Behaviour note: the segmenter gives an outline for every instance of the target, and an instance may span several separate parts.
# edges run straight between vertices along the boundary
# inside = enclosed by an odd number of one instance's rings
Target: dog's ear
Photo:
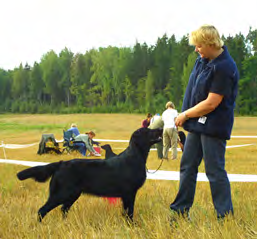
[[[133,143],[138,146],[141,147],[142,147],[146,144],[148,136],[148,132],[152,131],[151,130],[147,128],[140,128],[134,132],[131,139],[132,139]]]

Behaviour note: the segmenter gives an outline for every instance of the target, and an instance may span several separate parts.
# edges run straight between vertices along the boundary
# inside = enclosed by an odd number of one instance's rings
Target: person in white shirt
[[[173,160],[177,158],[177,129],[175,125],[175,120],[178,115],[178,113],[176,109],[175,110],[175,105],[170,101],[166,103],[166,109],[163,113],[162,115],[162,119],[164,123],[163,134],[163,159],[168,159],[168,151],[171,146],[172,157],[171,155],[171,158]]]

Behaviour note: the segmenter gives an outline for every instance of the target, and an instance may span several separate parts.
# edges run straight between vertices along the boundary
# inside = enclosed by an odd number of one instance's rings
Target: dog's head
[[[102,145],[101,148],[107,151],[107,150],[111,150],[111,146],[108,144],[104,144],[106,145]]]
[[[161,141],[162,140],[161,136],[162,138],[163,129],[160,128],[156,129],[142,128],[140,128],[137,130],[132,134],[130,142],[142,148],[149,148],[154,144]]]

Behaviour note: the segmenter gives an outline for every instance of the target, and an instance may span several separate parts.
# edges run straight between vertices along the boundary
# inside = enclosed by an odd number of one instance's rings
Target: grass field
[[[192,223],[185,222],[180,218],[177,229],[169,226],[169,204],[173,201],[179,186],[179,181],[147,180],[145,184],[139,191],[136,199],[134,220],[136,225],[128,225],[121,215],[121,204],[111,205],[102,198],[86,195],[81,196],[71,209],[67,218],[63,220],[59,208],[52,211],[45,217],[42,223],[37,222],[37,210],[46,202],[48,195],[48,183],[41,184],[30,180],[21,182],[17,180],[16,173],[27,167],[18,165],[0,164],[0,239],[19,238],[191,238],[257,238],[257,183],[231,183],[232,197],[235,212],[235,216],[221,224],[217,222],[211,197],[209,183],[198,181],[194,204],[191,210]],[[85,132],[89,130],[95,130],[96,138],[107,139],[129,139],[132,132],[141,125],[144,115],[116,114],[75,114],[73,115],[0,115],[0,143],[13,144],[27,144],[39,142],[43,133],[53,133],[57,139],[62,139],[62,130],[68,128],[72,122],[76,122],[81,132]],[[247,147],[228,149],[226,155],[226,169],[228,173],[243,174],[257,174],[257,139],[231,139],[227,145],[233,145],[253,143],[256,145]],[[24,149],[6,149],[7,158],[30,161],[51,162],[70,159],[81,156],[75,153],[71,155],[36,155],[38,145]],[[257,118],[245,117],[236,118],[232,135],[257,135]],[[161,170],[167,170],[178,171],[181,157],[180,152],[178,160],[163,163]],[[151,152],[148,157],[147,168],[156,169],[159,165],[156,152]],[[125,148],[128,143],[111,143],[113,148]],[[202,162],[198,172],[204,172],[204,166]],[[0,158],[4,158],[3,151],[0,147]],[[122,149],[115,149],[116,154]]]

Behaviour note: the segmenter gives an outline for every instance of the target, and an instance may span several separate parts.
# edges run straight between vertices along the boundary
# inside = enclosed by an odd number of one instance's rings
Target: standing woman
[[[177,158],[177,139],[178,141],[177,133],[177,129],[175,125],[175,120],[178,115],[178,113],[176,109],[175,110],[175,106],[172,102],[168,101],[166,105],[166,109],[163,113],[162,115],[162,119],[164,123],[163,132],[163,159],[168,159],[168,153],[170,146],[171,148],[172,155],[171,158],[173,160]]]
[[[199,54],[189,79],[183,102],[182,113],[176,118],[176,125],[184,127],[188,134],[181,161],[180,170],[180,181],[179,190],[174,202],[170,205],[170,209],[185,216],[189,216],[189,211],[193,203],[195,193],[196,181],[199,166],[203,157],[205,164],[205,171],[210,183],[211,192],[214,205],[218,218],[222,218],[233,212],[230,184],[225,169],[225,162],[226,140],[230,139],[234,118],[234,110],[239,78],[237,66],[224,45],[216,28],[210,25],[204,25],[197,30],[191,33],[189,40],[190,44],[195,46],[195,51]]]
[[[151,124],[150,123],[152,116],[152,114],[148,113],[147,116],[147,118],[146,119],[142,121],[142,126],[140,127],[145,128],[149,128],[147,127]]]

